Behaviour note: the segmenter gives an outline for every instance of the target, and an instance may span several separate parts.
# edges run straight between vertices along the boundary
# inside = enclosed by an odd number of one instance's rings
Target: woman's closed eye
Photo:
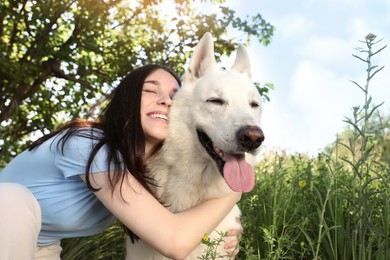
[[[149,88],[151,87],[147,88],[143,88],[142,92],[149,93],[157,94],[157,90],[154,88]]]

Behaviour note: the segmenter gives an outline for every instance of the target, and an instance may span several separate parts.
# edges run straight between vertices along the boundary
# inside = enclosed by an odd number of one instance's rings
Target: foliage
[[[229,260],[233,259],[233,257],[226,254],[222,255],[217,251],[218,247],[223,246],[225,242],[224,243],[224,238],[228,237],[227,236],[227,232],[218,232],[218,237],[213,239],[209,237],[207,233],[204,236],[200,242],[206,246],[205,252],[204,250],[203,255],[197,258],[203,260],[216,259],[224,259]]]
[[[227,34],[227,30],[241,32],[247,42],[254,38],[265,45],[269,44],[274,27],[264,20],[260,14],[243,19],[237,16],[233,10],[224,5],[225,0],[207,1],[216,9],[215,13],[208,14],[200,11],[194,6],[194,0],[177,0],[169,11],[163,11],[163,0],[134,1],[122,0],[60,0],[56,1],[26,0],[5,0],[0,2],[0,58],[2,62],[0,69],[0,167],[5,165],[13,156],[25,149],[31,139],[51,131],[65,121],[76,118],[93,118],[97,116],[100,107],[116,83],[133,68],[148,63],[158,63],[168,65],[181,74],[192,49],[206,31],[210,31],[216,38],[215,47],[218,59],[222,55],[229,55],[241,41]],[[259,88],[266,96],[269,88],[267,84]]]
[[[61,260],[88,260],[92,259],[111,260],[125,259],[125,235],[124,230],[121,224],[117,221],[116,221],[103,232],[94,236],[79,238],[66,239],[60,242],[63,249],[61,253]]]

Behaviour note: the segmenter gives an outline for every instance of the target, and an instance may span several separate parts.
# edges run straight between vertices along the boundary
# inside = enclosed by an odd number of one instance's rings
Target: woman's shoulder
[[[52,148],[59,150],[63,152],[71,152],[75,150],[89,150],[101,140],[104,136],[103,130],[97,128],[89,127],[84,127],[76,129],[67,129],[63,131],[52,137],[50,144]]]
[[[91,128],[81,128],[76,131],[71,133],[61,133],[52,145],[52,149],[55,149],[56,157],[55,162],[65,173],[66,178],[75,174],[75,173],[80,174],[85,172],[85,168],[90,160],[91,155],[93,155],[93,162],[91,165],[91,172],[103,172],[107,171],[107,158],[108,152],[106,146],[103,144],[102,146],[98,145],[104,136],[104,132],[102,130]]]
[[[71,129],[67,129],[57,134],[56,139],[64,140],[68,140],[74,139],[78,140],[89,139],[94,140],[98,139],[99,141],[103,136],[104,138],[104,131],[101,129],[93,127],[79,127],[81,128]]]

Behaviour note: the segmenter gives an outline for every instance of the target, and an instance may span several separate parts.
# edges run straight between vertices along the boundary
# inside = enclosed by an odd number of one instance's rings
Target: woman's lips
[[[161,119],[167,121],[168,121],[168,116],[167,114],[159,113],[151,113],[147,115],[149,116],[148,117]]]

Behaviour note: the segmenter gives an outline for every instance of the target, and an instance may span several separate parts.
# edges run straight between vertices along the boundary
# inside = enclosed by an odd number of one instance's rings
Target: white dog
[[[245,161],[245,153],[255,154],[263,141],[264,136],[260,126],[261,104],[261,98],[250,78],[250,67],[248,55],[245,46],[240,46],[234,64],[230,70],[222,70],[218,68],[214,55],[214,48],[211,33],[206,33],[200,41],[195,49],[188,69],[184,76],[183,86],[175,96],[170,112],[168,136],[163,145],[162,149],[148,163],[150,174],[158,183],[158,187],[154,187],[157,195],[169,208],[173,212],[182,211],[191,207],[206,199],[226,195],[232,190],[244,192],[252,191],[255,181],[255,177],[252,166]],[[167,259],[141,240],[133,244],[127,240],[127,260],[133,260]],[[220,237],[221,232],[242,228],[235,218],[241,215],[237,205],[209,237],[211,239]],[[198,259],[203,253],[205,246],[201,244],[185,259]],[[219,249],[219,255],[226,255],[223,243]]]

